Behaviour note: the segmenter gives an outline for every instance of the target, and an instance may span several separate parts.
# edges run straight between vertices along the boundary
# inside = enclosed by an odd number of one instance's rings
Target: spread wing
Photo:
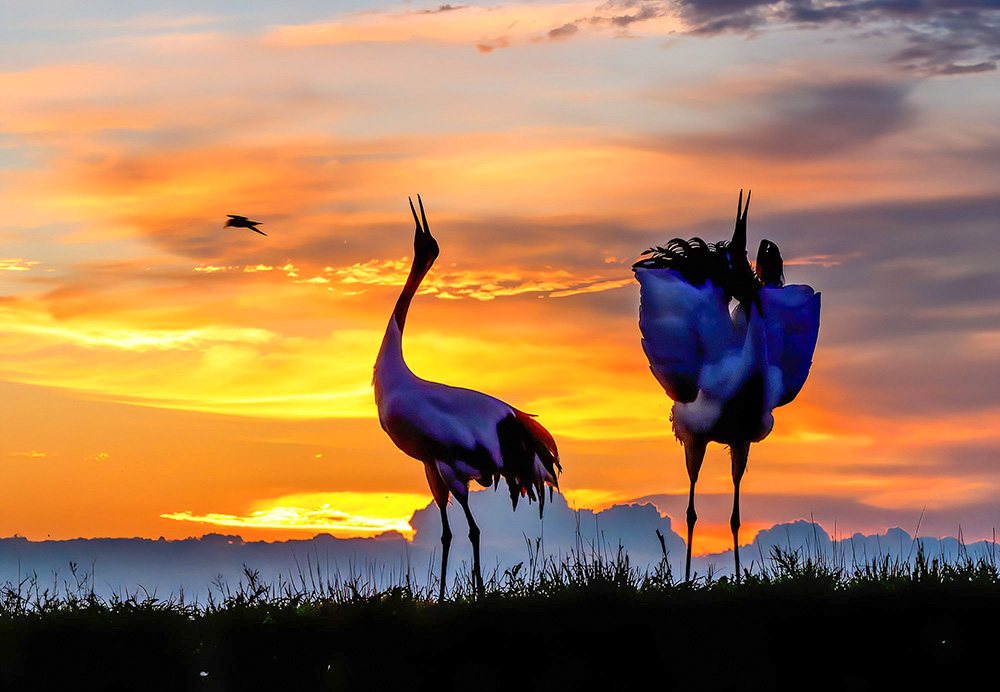
[[[807,285],[788,285],[781,288],[761,288],[760,295],[767,338],[768,359],[771,364],[779,366],[782,376],[782,393],[776,405],[781,406],[792,401],[805,383],[811,366],[819,329],[820,295]]]
[[[654,375],[671,398],[679,402],[692,402],[697,396],[701,377],[733,356],[739,346],[727,307],[724,291],[709,280],[697,286],[690,283],[678,272],[670,269],[637,267],[635,273],[641,287],[639,321],[643,347]]]

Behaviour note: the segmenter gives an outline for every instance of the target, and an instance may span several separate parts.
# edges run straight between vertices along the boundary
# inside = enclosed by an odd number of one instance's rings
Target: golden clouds
[[[71,325],[61,324],[44,315],[30,315],[22,311],[0,310],[0,340],[8,355],[1,369],[9,380],[73,388],[103,398],[183,409],[284,417],[369,416],[371,364],[381,336],[379,332],[340,331],[326,339],[305,342],[295,339],[278,340],[273,332],[259,329],[217,326],[173,331],[116,327],[98,317],[75,319]]]
[[[24,271],[29,271],[35,266],[41,263],[37,261],[31,261],[20,258],[0,258],[0,271],[15,271],[19,272]]]
[[[530,293],[556,298],[615,289],[633,283],[631,278],[609,280],[599,275],[578,276],[568,270],[464,271],[435,270],[422,281],[419,293],[446,299],[467,297],[486,302],[502,296],[513,296]],[[193,271],[207,274],[231,271],[253,273],[280,270],[297,283],[325,284],[329,290],[338,291],[344,295],[359,295],[358,286],[403,286],[408,275],[410,262],[406,257],[399,260],[371,260],[344,267],[324,267],[312,278],[300,278],[301,268],[289,263],[281,267],[261,265],[195,267]]]
[[[42,452],[32,449],[32,450],[21,452],[13,452],[8,455],[12,457],[22,457],[32,459],[42,459],[55,455],[47,452]]]
[[[162,518],[180,521],[201,523],[225,527],[290,530],[307,530],[329,532],[338,537],[369,536],[388,531],[398,531],[411,539],[415,531],[408,522],[414,511],[427,505],[429,500],[427,494],[395,493],[329,492],[293,494],[255,503],[255,508],[243,516],[215,513],[196,515],[188,511],[160,514]]]
[[[10,333],[18,333],[92,349],[106,347],[143,352],[147,350],[202,350],[219,344],[236,343],[258,344],[271,340],[275,335],[264,330],[241,328],[209,327],[185,330],[153,330],[112,328],[96,323],[85,324],[74,327],[65,326],[45,315],[27,315],[20,311],[16,317],[8,310],[0,310],[0,330]]]

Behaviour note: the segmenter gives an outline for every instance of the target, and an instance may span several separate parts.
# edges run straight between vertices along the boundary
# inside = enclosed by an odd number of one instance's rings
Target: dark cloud
[[[997,67],[995,62],[982,62],[971,65],[956,65],[952,64],[940,69],[938,73],[945,76],[949,75],[966,74],[981,72],[995,71]]]
[[[599,25],[610,25],[626,31],[632,24],[639,23],[671,14],[674,10],[671,3],[660,0],[609,0],[597,8],[597,14],[576,21]]]
[[[671,139],[665,144],[670,149],[692,149],[700,153],[735,154],[761,159],[794,160],[828,156],[871,143],[881,137],[907,128],[914,121],[915,109],[908,103],[909,85],[876,81],[854,80],[820,84],[810,82],[786,84],[777,89],[758,95],[748,106],[759,104],[769,112],[762,121],[750,124],[739,130],[715,134],[695,134]]]
[[[550,30],[547,35],[550,40],[560,40],[568,38],[580,31],[575,23],[568,23]]]
[[[634,12],[620,15],[614,15],[609,19],[613,25],[619,27],[627,27],[634,23],[656,18],[665,15],[665,10],[660,3],[654,2],[640,3]]]
[[[892,61],[907,71],[927,76],[959,75],[993,70],[1000,55],[1000,4],[995,0],[849,0],[845,2],[825,3],[814,0],[784,0],[780,2],[752,0],[677,0],[676,6],[680,14],[690,25],[689,33],[698,36],[709,36],[727,32],[748,33],[759,31],[771,24],[793,24],[809,27],[828,25],[873,26],[888,24],[887,31],[903,37],[909,46],[893,56]]]
[[[450,4],[442,4],[436,9],[426,9],[417,11],[416,14],[437,14],[459,10],[467,8],[469,5],[462,5],[454,6]]]
[[[510,46],[510,41],[505,37],[499,37],[495,39],[483,41],[476,44],[476,47],[479,53],[483,54],[487,54],[491,53],[495,50],[506,48]]]

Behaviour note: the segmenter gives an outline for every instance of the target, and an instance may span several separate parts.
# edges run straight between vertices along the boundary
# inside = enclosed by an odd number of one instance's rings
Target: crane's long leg
[[[483,594],[484,588],[481,572],[480,555],[480,530],[474,519],[470,509],[467,496],[456,494],[455,496],[464,510],[469,526],[469,537],[473,547],[473,570],[476,587],[477,598],[481,598]]]
[[[704,459],[707,443],[704,439],[695,435],[684,443],[685,456],[687,469],[690,481],[689,501],[687,511],[687,547],[685,569],[685,581],[690,581],[692,546],[694,526],[697,520],[694,504],[695,485]]]
[[[442,548],[442,558],[440,584],[439,601],[444,601],[445,596],[447,568],[448,559],[452,537],[446,509],[447,505],[447,501],[440,506],[442,529],[442,534],[441,538]]]
[[[750,443],[747,442],[731,446],[732,472],[734,487],[734,497],[733,510],[731,518],[731,526],[734,542],[735,578],[739,580],[741,572],[739,553],[739,541],[738,536],[740,525],[739,494],[740,484],[746,468]]]
[[[446,509],[448,503],[449,491],[434,463],[425,463],[425,473],[435,501],[439,508],[441,517],[442,529],[441,541],[442,545],[442,559],[440,579],[439,601],[444,601],[446,586],[447,565],[452,537]]]

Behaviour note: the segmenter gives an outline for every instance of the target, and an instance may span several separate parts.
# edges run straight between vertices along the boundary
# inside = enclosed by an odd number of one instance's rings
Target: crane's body
[[[781,257],[774,243],[762,241],[755,272],[750,266],[745,253],[747,209],[738,209],[736,229],[732,242],[709,245],[698,239],[671,242],[634,266],[641,294],[639,326],[652,373],[674,401],[671,417],[674,434],[684,446],[690,489],[687,517],[688,529],[686,579],[690,579],[691,548],[695,521],[694,489],[709,441],[730,446],[734,487],[734,507],[731,519],[737,577],[739,573],[739,487],[747,462],[750,444],[766,438],[773,426],[772,410],[793,400],[807,378],[818,334],[820,298],[808,285],[783,285]],[[729,305],[733,297],[738,301],[730,313]]]
[[[262,224],[262,222],[249,220],[246,216],[229,214],[224,228],[231,227],[246,228],[264,236],[268,235],[256,227]]]
[[[429,232],[421,203],[421,219],[413,212],[416,225],[414,262],[387,328],[375,364],[373,383],[381,426],[400,450],[424,464],[425,473],[442,520],[442,565],[439,597],[444,598],[448,555],[451,537],[446,510],[449,496],[453,495],[462,507],[468,521],[473,549],[475,586],[481,593],[482,585],[479,550],[479,531],[468,506],[468,487],[471,480],[485,487],[498,485],[501,477],[506,480],[514,508],[522,495],[540,502],[540,514],[544,503],[544,486],[556,487],[560,460],[553,437],[531,416],[494,397],[473,390],[449,386],[419,378],[406,366],[402,350],[402,334],[410,301],[438,254],[438,245]]]

